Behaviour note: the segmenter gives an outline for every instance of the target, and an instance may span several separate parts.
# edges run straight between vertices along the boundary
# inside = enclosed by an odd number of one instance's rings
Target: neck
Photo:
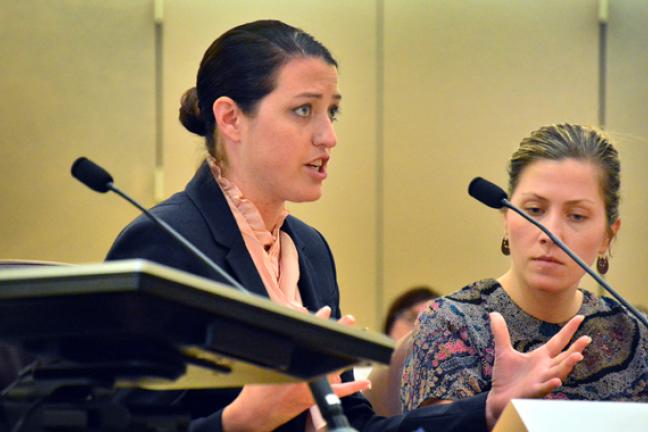
[[[578,290],[576,286],[567,290],[555,292],[550,292],[529,287],[515,275],[511,268],[509,271],[497,279],[514,303],[529,315],[546,322],[559,324],[565,322],[571,318],[577,313],[581,306],[583,298],[582,292]]]
[[[271,232],[276,227],[279,222],[283,208],[284,208],[284,203],[274,204],[268,203],[264,203],[259,200],[249,199],[254,203],[258,210],[264,222],[266,229]]]
[[[267,196],[253,187],[250,186],[253,182],[247,182],[245,178],[235,175],[234,170],[230,170],[224,163],[221,167],[221,175],[226,178],[235,185],[241,192],[244,198],[252,202],[260,214],[266,228],[270,233],[277,225],[281,218],[282,211],[285,205],[284,201],[275,201],[269,200]]]

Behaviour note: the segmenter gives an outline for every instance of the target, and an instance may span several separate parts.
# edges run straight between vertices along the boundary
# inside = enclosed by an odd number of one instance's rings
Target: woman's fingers
[[[338,321],[338,323],[343,324],[341,325],[351,326],[355,324],[356,322],[356,320],[354,316],[352,315],[343,315]]]
[[[331,374],[329,375],[328,376],[328,380],[330,384],[334,384],[341,383],[342,381],[341,376],[338,374]]]
[[[587,336],[582,336],[573,343],[568,349],[564,351],[554,358],[554,364],[558,364],[564,360],[564,359],[572,354],[577,353],[582,353],[592,341],[591,337]]]
[[[495,348],[495,352],[500,354],[506,352],[513,350],[513,348],[511,344],[510,337],[505,321],[503,317],[500,313],[496,312],[491,312],[489,315],[490,319],[490,323],[491,329],[493,335]]]
[[[557,377],[563,380],[570,374],[577,363],[583,360],[583,354],[576,352],[578,353],[572,353],[564,358],[562,361],[551,367],[548,371],[547,376],[550,377]]]
[[[328,306],[325,306],[316,311],[314,315],[320,318],[329,319],[331,316],[332,309]],[[353,315],[348,314],[339,318],[337,322],[343,325],[353,325],[357,322]]]
[[[584,315],[577,315],[564,325],[562,329],[547,342],[544,347],[548,352],[551,357],[555,357],[559,355],[564,348],[571,339],[584,319]]]
[[[315,312],[315,316],[325,319],[329,319],[331,314],[331,308],[328,306],[324,306],[317,311]]]
[[[570,353],[577,353],[575,352],[581,353],[591,344],[592,340],[593,339],[589,336],[581,336],[572,344],[566,352]]]
[[[363,391],[371,388],[371,382],[365,379],[363,380],[359,380],[348,382],[333,384],[331,384],[332,389],[338,397],[344,397],[360,391]]]
[[[555,389],[562,385],[562,381],[558,378],[552,378],[544,382],[537,384],[537,390],[533,396],[534,397],[542,397],[550,393]]]

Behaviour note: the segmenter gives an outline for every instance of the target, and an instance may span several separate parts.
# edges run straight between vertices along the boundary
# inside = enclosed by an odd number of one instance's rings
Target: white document
[[[578,431],[595,432],[648,432],[648,403],[626,402],[578,401],[514,399],[508,404],[492,432],[574,432]]]

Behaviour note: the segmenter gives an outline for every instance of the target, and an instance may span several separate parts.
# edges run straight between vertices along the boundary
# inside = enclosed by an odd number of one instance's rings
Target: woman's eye
[[[340,113],[340,111],[339,107],[336,106],[329,109],[329,119],[330,117],[331,121],[335,121],[337,120]]]
[[[585,215],[579,214],[571,214],[570,216],[569,214],[570,219],[576,222],[581,222],[585,220],[586,220],[587,217]]]
[[[302,117],[306,117],[310,116],[312,110],[310,105],[303,105],[293,110],[298,116]]]
[[[537,207],[531,207],[533,206],[529,207],[528,207],[525,209],[528,214],[534,216],[539,216],[543,214],[543,210],[541,208]]]

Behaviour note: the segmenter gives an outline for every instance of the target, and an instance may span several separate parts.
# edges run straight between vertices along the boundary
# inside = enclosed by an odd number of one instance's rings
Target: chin
[[[565,284],[565,278],[556,275],[536,274],[528,278],[528,285],[533,288],[537,290],[548,292],[562,292],[569,288],[569,284]]]
[[[322,191],[320,187],[316,190],[304,190],[296,193],[290,198],[286,200],[297,203],[311,202],[319,200],[322,195]]]
[[[547,285],[541,285],[536,287],[536,290],[551,294],[556,294],[564,292],[568,289],[564,287],[549,286]]]

